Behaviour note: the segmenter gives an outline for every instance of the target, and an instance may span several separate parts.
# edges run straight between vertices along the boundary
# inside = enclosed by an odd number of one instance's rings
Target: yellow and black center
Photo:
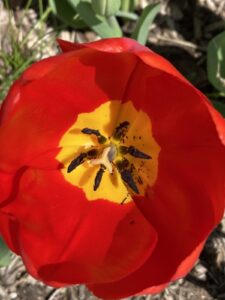
[[[119,101],[108,101],[100,106],[92,112],[80,114],[75,122],[64,135],[59,144],[62,149],[56,158],[66,167],[62,169],[65,179],[72,184],[82,188],[85,193],[88,200],[104,199],[122,204],[127,203],[132,200],[132,195],[137,194],[145,195],[146,186],[152,186],[157,178],[159,147],[152,135],[152,131],[150,119],[145,112],[136,110],[131,102],[127,102],[123,104]]]

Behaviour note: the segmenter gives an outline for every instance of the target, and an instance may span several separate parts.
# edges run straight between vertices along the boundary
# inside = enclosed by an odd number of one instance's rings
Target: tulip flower
[[[50,285],[57,287],[85,283],[94,294],[103,299],[121,298],[133,295],[159,292],[171,282],[186,275],[194,265],[208,236],[222,218],[225,204],[225,121],[203,94],[194,87],[166,60],[135,41],[125,38],[115,38],[84,44],[74,44],[59,40],[63,53],[36,63],[29,67],[13,85],[0,111],[0,232],[10,249],[21,256],[28,271],[32,276]]]

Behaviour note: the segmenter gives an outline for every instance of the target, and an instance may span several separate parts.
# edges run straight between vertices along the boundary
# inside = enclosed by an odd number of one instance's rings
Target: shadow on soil
[[[154,44],[149,43],[148,46],[153,50],[166,58],[190,81],[200,90],[205,93],[211,93],[215,90],[208,81],[207,76],[206,58],[207,46],[210,40],[225,29],[224,19],[206,7],[200,6],[196,0],[186,0],[182,1],[178,0],[170,0],[168,3],[170,14],[159,14],[156,19],[156,37],[158,32],[164,36],[166,31],[173,31],[177,33],[178,38],[173,38]]]
[[[200,257],[200,262],[206,269],[206,280],[201,280],[194,275],[190,274],[186,277],[187,280],[196,285],[205,289],[213,298],[218,299],[225,300],[225,261],[223,256],[222,260],[220,256],[225,254],[225,250],[221,244],[222,249],[221,250],[222,252],[218,251],[219,249],[218,244],[219,240],[225,238],[225,234],[222,230],[222,226],[220,224],[215,231],[211,235],[207,242],[203,251]]]

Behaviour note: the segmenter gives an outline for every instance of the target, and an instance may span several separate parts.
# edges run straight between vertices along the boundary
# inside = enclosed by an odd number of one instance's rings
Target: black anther
[[[132,146],[129,146],[127,150],[127,154],[128,153],[133,156],[138,158],[145,159],[149,159],[153,158],[149,155],[142,152],[136,148]]]
[[[121,176],[124,182],[137,194],[139,194],[139,191],[133,178],[131,171],[128,169],[124,169],[126,170],[121,171]]]
[[[93,188],[95,192],[98,188],[101,182],[102,178],[103,175],[105,171],[105,167],[103,166],[101,166],[96,175],[94,183],[94,187]]]
[[[92,134],[98,136],[100,136],[101,135],[99,131],[99,130],[92,129],[88,128],[85,128],[81,130],[81,132],[87,134],[91,135]]]
[[[119,149],[120,153],[123,155],[127,154],[128,152],[128,147],[124,146],[120,146]]]
[[[98,155],[98,151],[96,149],[92,149],[88,151],[87,154],[88,158],[95,157]]]
[[[123,159],[116,162],[116,165],[119,170],[120,171],[121,171],[128,167],[130,163],[129,162],[126,158],[123,158]]]
[[[149,159],[153,158],[149,155],[144,153],[133,146],[125,147],[127,146],[120,146],[119,149],[121,154],[126,155],[124,154],[129,154],[135,157],[143,159]]]
[[[73,160],[72,160],[67,169],[67,173],[70,173],[71,172],[77,167],[84,162],[85,158],[87,157],[87,153],[81,153],[80,155]]]
[[[124,137],[125,134],[128,129],[128,128],[130,124],[128,121],[125,121],[121,123],[115,128],[115,131],[113,135],[113,138],[117,140],[119,140],[123,137]]]
[[[101,144],[105,143],[107,139],[98,131],[100,130],[91,129],[89,128],[85,128],[81,130],[82,133],[90,135],[92,134],[96,136],[98,138],[98,142]]]

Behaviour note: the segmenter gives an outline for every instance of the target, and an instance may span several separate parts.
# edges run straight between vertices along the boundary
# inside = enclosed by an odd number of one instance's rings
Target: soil
[[[207,80],[206,65],[206,52],[208,42],[217,34],[224,30],[225,14],[225,0],[170,0],[153,1],[155,0],[143,1],[139,0],[139,7],[140,11],[147,3],[161,2],[161,10],[149,32],[148,46],[152,49],[165,57],[170,61],[198,88],[207,94],[215,91]],[[172,284],[160,294],[128,298],[132,299],[165,300],[198,300],[202,299],[209,300],[225,300],[225,217],[220,225],[216,228],[209,238],[199,259],[196,265],[187,277]],[[37,281],[27,274],[23,265],[19,257],[14,256],[10,266],[0,269],[0,300],[71,300],[76,299],[82,300],[97,299],[82,285],[69,288],[55,289],[45,285]],[[91,31],[73,32],[70,28],[60,32],[60,37],[69,40],[83,42],[97,39],[96,35]],[[7,16],[0,1],[0,46],[7,52],[10,46],[5,37],[7,32]],[[34,6],[23,19],[27,22],[23,30],[34,24],[37,13]],[[14,9],[14,14],[18,17],[23,9],[24,1],[11,1],[11,4]],[[52,44],[43,50],[42,57],[55,54],[58,50],[54,42],[49,44]],[[121,21],[125,35],[129,36],[135,26],[132,22],[125,22]],[[38,38],[42,29],[37,28],[30,37],[29,42]],[[51,21],[45,29],[49,32],[49,36],[51,37],[52,28],[56,21]]]

